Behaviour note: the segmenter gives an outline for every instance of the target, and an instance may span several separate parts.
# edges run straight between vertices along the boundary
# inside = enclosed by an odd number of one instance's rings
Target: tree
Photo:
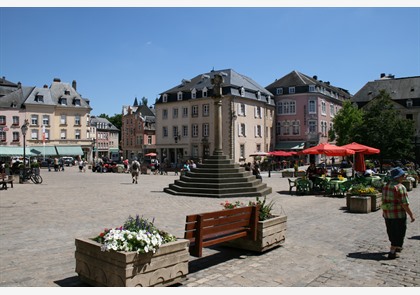
[[[142,105],[147,106],[148,104],[148,99],[145,97],[143,97],[142,100]]]
[[[364,107],[363,118],[363,124],[358,129],[353,140],[363,144],[377,148],[381,150],[379,156],[381,160],[386,159],[398,160],[401,159],[412,159],[414,155],[412,142],[415,134],[414,121],[404,118],[395,107],[396,103],[391,99],[389,94],[382,89],[379,94]]]
[[[363,111],[359,109],[355,106],[349,100],[345,100],[343,104],[343,108],[338,111],[333,120],[334,127],[333,132],[329,132],[330,140],[336,139],[337,145],[341,146],[355,141],[354,138],[357,131],[363,123]]]

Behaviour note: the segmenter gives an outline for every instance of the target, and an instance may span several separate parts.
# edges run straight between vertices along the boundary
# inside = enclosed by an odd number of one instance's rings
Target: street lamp
[[[28,130],[28,120],[25,120],[24,124],[21,126],[21,130],[23,137],[23,162],[24,166],[23,173],[23,181],[21,182],[25,181],[26,177],[26,134]]]

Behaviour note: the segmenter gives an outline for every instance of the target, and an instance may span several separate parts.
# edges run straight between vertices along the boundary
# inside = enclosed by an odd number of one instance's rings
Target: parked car
[[[75,159],[72,157],[62,157],[63,161],[65,166],[71,166],[75,165]]]

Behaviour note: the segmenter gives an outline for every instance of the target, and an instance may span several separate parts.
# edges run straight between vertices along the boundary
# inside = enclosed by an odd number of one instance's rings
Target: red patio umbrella
[[[341,147],[350,149],[355,151],[356,152],[355,157],[354,170],[364,172],[366,169],[364,157],[365,154],[375,154],[380,153],[379,149],[360,144],[356,142],[354,142],[349,144],[341,146]]]
[[[327,156],[346,156],[355,154],[355,151],[352,150],[327,143],[322,143],[316,146],[312,147],[311,147],[302,151],[303,154],[323,154]]]
[[[286,157],[291,156],[295,154],[296,154],[296,152],[292,152],[282,151],[278,150],[280,151],[273,151],[269,152],[269,155],[274,156],[282,156]]]

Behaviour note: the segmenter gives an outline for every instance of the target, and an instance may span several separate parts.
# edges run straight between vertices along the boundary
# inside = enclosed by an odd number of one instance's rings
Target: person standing
[[[131,167],[132,183],[138,183],[138,178],[139,174],[140,164],[137,160],[138,159],[134,159],[132,162]]]
[[[396,253],[402,251],[407,225],[407,213],[410,217],[412,223],[416,220],[409,206],[409,201],[406,187],[401,183],[405,178],[405,171],[399,167],[391,170],[391,180],[382,188],[382,208],[388,237],[391,244],[390,251],[388,255],[388,259],[394,259],[400,256]]]

